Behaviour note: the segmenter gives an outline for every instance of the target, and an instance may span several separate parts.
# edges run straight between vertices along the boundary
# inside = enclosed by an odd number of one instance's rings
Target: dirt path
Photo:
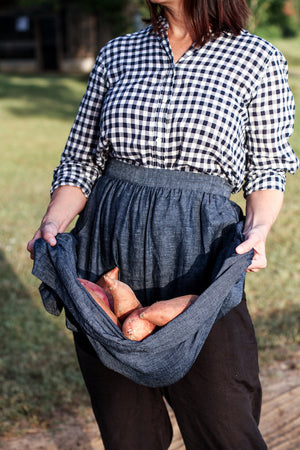
[[[300,450],[300,350],[298,350],[293,358],[287,361],[275,364],[266,371],[261,377],[264,390],[261,424],[260,428],[270,450]]]
[[[261,430],[268,444],[270,450],[300,450],[300,349],[291,360],[275,363],[261,374],[261,379],[264,393],[261,423]],[[76,417],[61,417],[61,424],[54,429],[46,431],[42,431],[34,429],[30,430],[24,435],[20,437],[4,438],[0,439],[0,449],[7,450],[73,450],[77,449],[84,450],[105,450],[99,437],[99,433],[90,408]],[[174,438],[170,450],[185,450],[177,424],[171,410],[170,412],[174,429]]]

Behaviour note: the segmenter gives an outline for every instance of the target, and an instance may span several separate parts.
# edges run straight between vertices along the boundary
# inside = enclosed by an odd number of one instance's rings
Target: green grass
[[[0,130],[1,150],[0,183],[1,198],[0,219],[0,315],[2,319],[0,330],[1,353],[0,366],[0,413],[1,417],[0,432],[16,432],[34,425],[45,426],[57,418],[58,412],[69,411],[74,413],[79,406],[89,404],[86,392],[78,368],[70,332],[65,329],[63,316],[58,319],[48,315],[42,307],[38,292],[39,281],[31,275],[32,263],[27,254],[26,245],[36,229],[48,203],[52,171],[57,164],[87,81],[77,77],[0,75],[0,90],[1,94],[0,115],[1,126]]]
[[[0,135],[1,149],[0,184],[1,195],[0,206],[0,315],[2,319],[0,330],[1,353],[0,364],[0,412],[1,416],[0,433],[17,433],[31,426],[47,426],[57,420],[64,411],[75,412],[89,403],[75,357],[71,335],[65,328],[63,317],[57,318],[50,316],[44,311],[38,292],[38,282],[31,274],[32,263],[26,251],[26,244],[37,228],[48,202],[52,171],[57,164],[86,85],[86,78],[62,76],[25,76],[0,74]],[[300,343],[300,304],[299,293],[300,269],[299,252],[300,248],[299,205],[300,186],[299,175],[288,177],[288,185],[283,210],[270,235],[268,242],[268,268],[256,274],[248,274],[247,279],[248,303],[255,322],[261,354],[261,364],[266,364],[273,358],[282,358],[293,352],[293,348]],[[295,56],[300,40],[288,40],[274,43],[292,60],[290,83],[295,95],[296,103],[300,104],[299,58]],[[297,113],[295,133],[291,142],[299,156],[300,131],[299,113]],[[237,201],[243,203],[242,197],[238,194]]]

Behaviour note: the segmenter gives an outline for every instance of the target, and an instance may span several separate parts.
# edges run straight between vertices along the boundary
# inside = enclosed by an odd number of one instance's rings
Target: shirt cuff
[[[51,195],[56,188],[65,185],[74,186],[81,189],[86,198],[88,198],[91,192],[93,186],[96,180],[100,176],[100,171],[96,168],[86,167],[84,171],[82,167],[78,165],[76,166],[72,165],[71,170],[69,165],[59,165],[54,171],[53,179],[50,191]]]
[[[252,172],[247,178],[243,187],[244,193],[244,197],[246,197],[255,191],[262,190],[279,190],[283,192],[285,191],[286,179],[286,175],[284,170],[273,171],[260,171]]]

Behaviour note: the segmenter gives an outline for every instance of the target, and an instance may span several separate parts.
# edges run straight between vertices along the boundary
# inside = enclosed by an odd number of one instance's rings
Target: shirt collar
[[[161,16],[160,16],[158,20],[158,28],[161,33],[166,36],[168,31],[169,25],[167,19]]]

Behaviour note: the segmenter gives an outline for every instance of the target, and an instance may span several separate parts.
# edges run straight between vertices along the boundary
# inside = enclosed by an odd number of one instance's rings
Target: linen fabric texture
[[[243,216],[239,207],[229,199],[231,186],[220,178],[207,175],[160,169],[147,169],[111,160],[103,176],[99,177],[85,208],[72,232],[57,235],[57,246],[52,247],[40,238],[35,244],[35,255],[33,274],[41,280],[40,292],[46,309],[50,314],[59,315],[65,306],[68,329],[84,331],[101,360],[107,367],[126,376],[135,382],[150,387],[160,387],[172,384],[181,379],[189,370],[200,352],[213,324],[241,301],[244,283],[245,271],[251,262],[253,251],[243,255],[236,254],[235,249],[242,240]],[[184,294],[199,294],[198,299],[180,315],[141,342],[129,341],[79,282],[77,276],[95,282],[101,275],[116,266],[120,267],[120,279],[130,286],[144,306],[159,300],[165,300]]]
[[[285,171],[295,173],[299,165],[299,161],[288,143],[294,125],[294,100],[288,84],[287,63],[280,51],[264,40],[243,30],[238,37],[226,32],[217,39],[213,39],[202,47],[191,47],[175,64],[166,31],[160,36],[155,36],[151,25],[146,29],[111,40],[101,50],[90,75],[89,82],[59,165],[55,171],[52,190],[61,185],[67,184],[79,186],[87,197],[95,181],[104,169],[107,159],[111,157],[134,165],[192,172],[201,172],[226,179],[237,193],[243,186],[245,195],[260,189],[285,189]],[[162,24],[167,31],[168,23],[164,20]]]

